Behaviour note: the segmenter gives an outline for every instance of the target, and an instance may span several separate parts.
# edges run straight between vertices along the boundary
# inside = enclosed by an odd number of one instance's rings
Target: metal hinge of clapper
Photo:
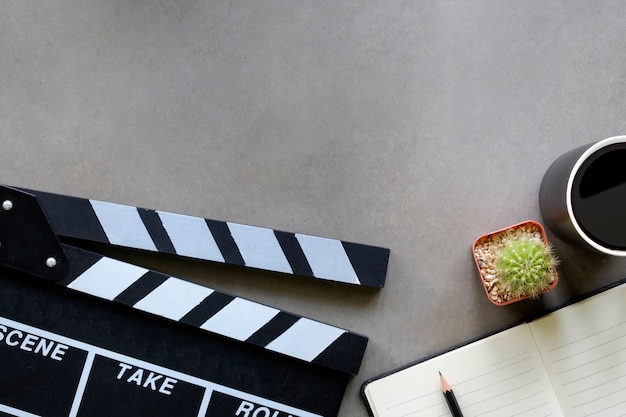
[[[34,195],[6,186],[0,186],[0,266],[21,272],[51,281],[57,281],[65,277],[69,270],[69,263],[62,246],[51,226],[37,199]]]

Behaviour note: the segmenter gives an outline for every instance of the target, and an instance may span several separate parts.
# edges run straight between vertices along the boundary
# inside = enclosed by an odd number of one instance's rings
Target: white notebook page
[[[533,417],[563,416],[540,358],[535,348],[532,335],[527,325],[521,325],[481,340],[366,385],[365,393],[376,417],[449,417],[450,413],[443,397],[438,372],[441,371],[451,385],[465,417],[502,417],[506,416]]]
[[[543,358],[555,390],[567,417],[589,416],[598,417],[626,416],[626,285],[622,285],[555,312],[534,322],[530,325]]]

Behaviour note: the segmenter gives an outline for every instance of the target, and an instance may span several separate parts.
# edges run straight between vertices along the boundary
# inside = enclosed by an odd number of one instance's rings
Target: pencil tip
[[[441,386],[442,384],[442,389],[444,392],[451,391],[451,388],[448,382],[443,375],[439,371]]]

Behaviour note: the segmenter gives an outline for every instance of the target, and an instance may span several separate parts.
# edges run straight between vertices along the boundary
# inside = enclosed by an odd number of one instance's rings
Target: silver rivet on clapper
[[[46,266],[50,268],[53,268],[57,266],[57,260],[53,257],[49,257],[46,261]]]
[[[13,207],[13,204],[11,200],[5,200],[2,204],[2,209],[6,211],[10,211]]]

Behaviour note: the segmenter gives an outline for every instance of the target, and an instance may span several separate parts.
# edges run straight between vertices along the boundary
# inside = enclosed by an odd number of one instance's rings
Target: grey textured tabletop
[[[391,248],[386,287],[380,290],[195,263],[147,258],[153,268],[367,335],[370,339],[360,373],[350,381],[339,416],[366,416],[358,391],[365,379],[515,321],[531,313],[626,276],[626,261],[573,247],[549,233],[561,262],[559,286],[539,301],[528,301],[507,307],[495,307],[485,298],[470,250],[477,236],[527,219],[541,220],[537,196],[542,176],[554,158],[577,146],[626,132],[626,7],[622,1],[308,1],[7,1],[0,13],[0,174],[5,184]]]

